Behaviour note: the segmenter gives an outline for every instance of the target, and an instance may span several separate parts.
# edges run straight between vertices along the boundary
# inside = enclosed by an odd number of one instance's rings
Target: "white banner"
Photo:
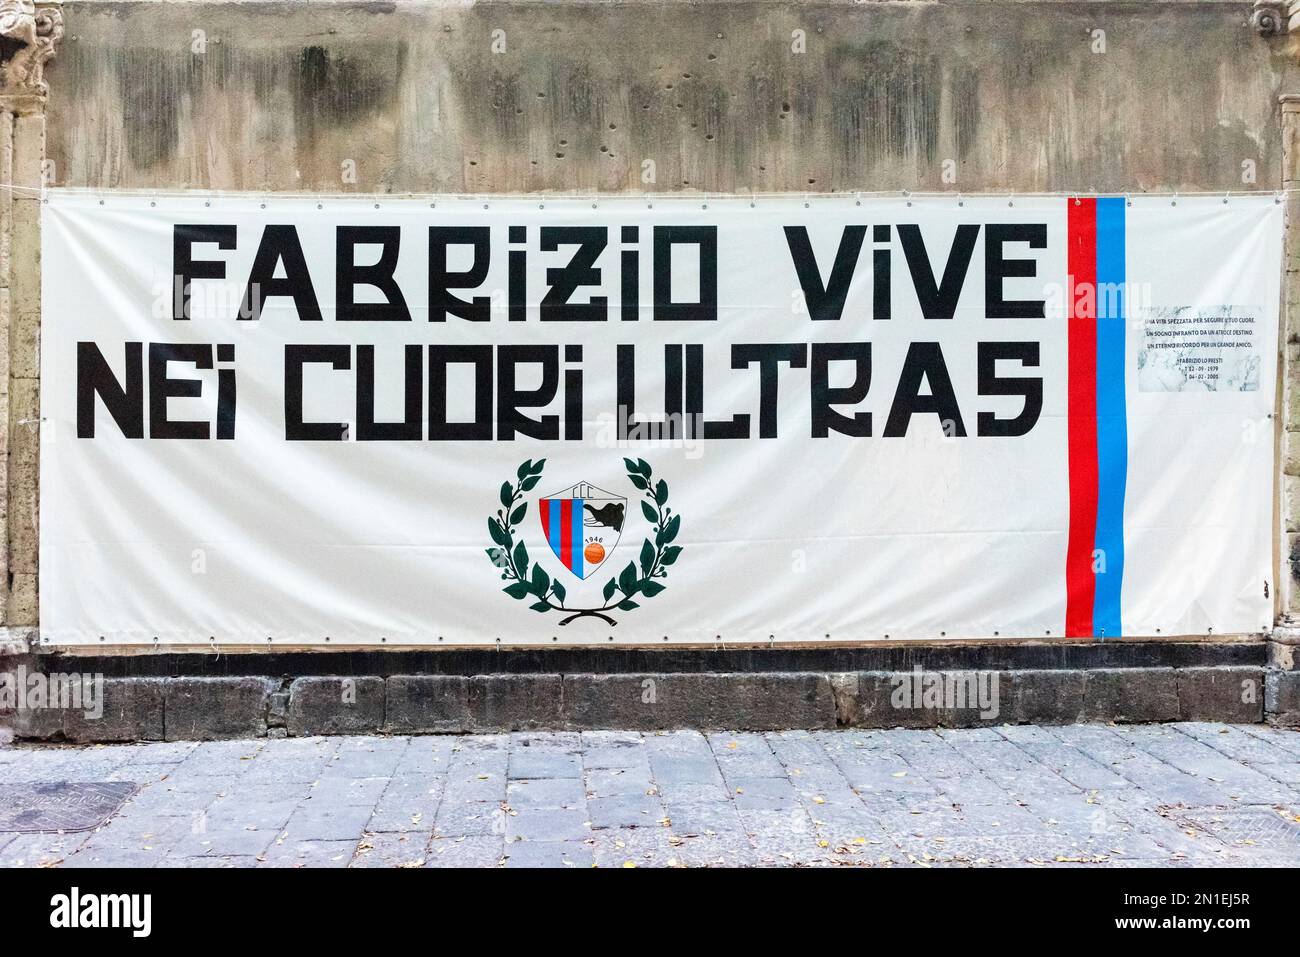
[[[1255,632],[1271,626],[1275,375],[1283,210],[1273,197],[1216,198],[634,199],[430,199],[95,195],[53,191],[43,211],[40,623],[47,643],[289,646],[842,641],[976,637],[1103,637]]]

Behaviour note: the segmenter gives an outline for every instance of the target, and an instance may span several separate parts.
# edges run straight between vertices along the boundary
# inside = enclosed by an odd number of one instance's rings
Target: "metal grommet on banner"
[[[1014,194],[1010,194],[1008,200],[1008,207],[1014,207]]]
[[[1173,199],[1171,201],[1171,206],[1176,208],[1177,204],[1177,200],[1178,194],[1174,193]]]
[[[1128,194],[1125,194],[1125,198],[1126,206],[1129,207],[1133,206],[1131,198]]]
[[[1279,192],[1275,192],[1274,196],[1275,204],[1282,204],[1282,194]]]
[[[957,203],[958,207],[964,207],[964,200],[962,195],[959,191],[958,195],[958,199]]]

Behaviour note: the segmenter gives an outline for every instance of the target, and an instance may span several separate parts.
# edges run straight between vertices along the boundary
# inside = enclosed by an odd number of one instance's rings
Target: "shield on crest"
[[[620,537],[626,517],[626,498],[605,491],[589,483],[583,482],[539,500],[539,513],[543,531],[554,554],[578,578],[585,579],[595,572],[612,552]]]

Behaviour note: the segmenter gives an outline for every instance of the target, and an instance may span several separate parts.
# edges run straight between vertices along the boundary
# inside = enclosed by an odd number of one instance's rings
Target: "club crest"
[[[654,476],[651,466],[644,459],[623,459],[628,483],[641,493],[639,514],[649,529],[639,549],[625,549],[627,562],[600,587],[584,584],[613,554],[630,519],[628,499],[584,481],[536,500],[541,534],[553,554],[579,582],[566,585],[529,554],[525,522],[530,507],[529,494],[541,480],[546,460],[527,460],[519,465],[514,479],[503,482],[499,491],[500,508],[486,522],[493,545],[485,550],[505,583],[501,590],[515,600],[529,602],[528,608],[538,613],[561,612],[560,626],[585,618],[594,618],[612,626],[618,624],[611,611],[632,611],[665,590],[669,567],[677,562],[684,546],[674,544],[681,529],[681,518],[669,504],[668,483]]]
[[[587,579],[605,562],[618,542],[626,519],[627,497],[614,495],[585,481],[562,491],[539,500],[539,514],[543,532],[553,553],[569,571],[580,579]]]

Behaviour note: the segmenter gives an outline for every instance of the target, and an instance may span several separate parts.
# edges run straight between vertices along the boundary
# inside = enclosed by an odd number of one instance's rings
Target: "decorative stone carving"
[[[49,91],[43,75],[44,66],[55,54],[55,49],[64,32],[62,11],[57,4],[37,3],[32,0],[0,0],[0,95],[24,94],[43,98]]]
[[[1251,20],[1252,27],[1262,36],[1273,36],[1288,32],[1291,3],[1287,0],[1256,0]]]

